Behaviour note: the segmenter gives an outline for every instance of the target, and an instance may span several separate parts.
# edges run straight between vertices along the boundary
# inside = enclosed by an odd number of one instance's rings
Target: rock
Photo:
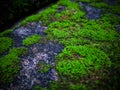
[[[89,19],[94,19],[95,20],[101,18],[102,14],[102,13],[101,9],[95,8],[88,5],[84,3],[80,2],[78,3],[82,6],[86,13],[86,17]]]
[[[19,28],[15,30],[14,30],[13,34],[16,36],[18,36],[22,38],[23,39],[29,36],[34,34],[45,35],[45,32],[44,31],[48,28],[44,26],[41,26],[41,22],[31,22],[33,23],[29,23],[25,26]]]

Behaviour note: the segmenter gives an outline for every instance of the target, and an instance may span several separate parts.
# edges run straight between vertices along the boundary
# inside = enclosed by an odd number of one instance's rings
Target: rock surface
[[[100,18],[102,16],[102,12],[101,9],[95,8],[91,6],[81,2],[78,3],[82,6],[86,13],[86,17],[89,19],[95,19],[95,20]]]

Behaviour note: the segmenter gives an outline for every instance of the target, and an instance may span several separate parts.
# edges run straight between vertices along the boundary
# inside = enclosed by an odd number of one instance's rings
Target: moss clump
[[[9,53],[16,54],[16,56],[27,55],[28,53],[28,49],[24,47],[20,47],[18,48],[14,48],[10,49]]]
[[[6,36],[13,32],[13,30],[11,29],[7,30],[3,31],[5,32],[0,33],[0,37],[3,36],[1,37]]]
[[[13,81],[13,79],[17,74],[20,69],[20,62],[18,56],[15,55],[17,54],[9,54],[1,58],[0,59],[0,77],[1,77],[0,81],[1,85],[3,83],[9,83]]]
[[[82,88],[80,89],[85,88],[84,84],[82,86],[82,82],[83,83],[87,83],[87,87],[86,88],[92,88],[95,86],[92,86],[88,83],[91,83],[91,80],[94,76],[95,77],[103,78],[105,74],[104,71],[105,70],[111,66],[111,62],[107,55],[102,51],[93,47],[89,46],[68,46],[62,51],[63,52],[56,57],[57,64],[56,69],[58,72],[60,79],[60,83],[58,80],[58,85],[61,86],[61,85],[65,88],[67,88],[71,90],[70,88],[72,88]],[[92,82],[93,83],[95,83],[92,85],[95,85],[97,86],[96,80],[98,79],[94,79]],[[78,87],[78,82],[80,85],[80,81],[81,83],[80,87]],[[65,84],[64,86],[62,85]],[[72,83],[72,87],[71,85]]]
[[[62,44],[69,45],[77,45],[92,44],[94,42],[109,41],[115,40],[116,39],[118,35],[114,28],[111,24],[106,22],[102,23],[103,22],[93,20],[89,21],[88,20],[84,22],[80,25],[82,25],[81,27],[79,24],[72,22],[68,20],[65,20],[63,21],[51,23],[46,31],[47,35],[48,33],[48,38],[50,38],[52,40],[56,40],[62,43]],[[106,25],[103,25],[104,24]]]
[[[43,73],[45,73],[49,71],[51,67],[52,66],[43,62],[39,62],[38,65],[38,69],[39,73],[45,72]]]
[[[87,73],[88,74],[92,71],[92,72],[96,71],[97,70],[106,69],[104,68],[109,67],[111,66],[111,62],[107,55],[103,52],[98,49],[92,47],[86,46],[67,46],[63,51],[61,54],[60,53],[56,59],[57,61],[57,66],[56,68],[59,72],[61,76],[61,74],[63,75],[67,75],[72,78],[77,78],[78,76],[81,77]],[[93,71],[91,70],[95,70]]]
[[[40,42],[40,37],[41,39],[40,35],[35,34],[35,35],[30,36],[24,39],[22,43],[24,44],[22,45],[29,46],[36,43]]]
[[[4,52],[10,48],[11,45],[12,47],[13,40],[11,38],[5,37],[0,37],[0,54],[4,53]]]
[[[27,49],[22,47],[20,48],[14,48],[10,50],[8,55],[6,55],[1,58],[0,59],[0,75],[1,79],[0,80],[0,84],[4,84],[2,83],[6,84],[11,83],[16,75],[17,75],[21,67],[20,64],[19,56],[20,56],[26,53],[27,51]]]

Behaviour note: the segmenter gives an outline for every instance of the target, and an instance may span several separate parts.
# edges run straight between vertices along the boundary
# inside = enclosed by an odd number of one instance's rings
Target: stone
[[[91,20],[92,19],[96,20],[97,19],[101,18],[102,14],[102,13],[101,9],[95,8],[91,6],[81,2],[79,2],[80,6],[82,6],[86,13],[86,17]]]

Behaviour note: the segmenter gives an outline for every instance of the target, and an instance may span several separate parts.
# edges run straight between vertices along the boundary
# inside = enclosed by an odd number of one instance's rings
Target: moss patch
[[[91,44],[92,42],[109,41],[114,40],[118,37],[115,37],[118,35],[116,31],[115,31],[113,26],[110,25],[112,24],[107,23],[103,23],[106,25],[102,26],[104,25],[99,21],[92,20],[90,21],[85,22],[87,23],[82,23],[82,26],[79,25],[79,24],[72,22],[68,20],[63,20],[65,21],[51,23],[48,28],[46,32],[47,34],[48,32],[48,39],[49,37],[52,41],[53,40],[55,39],[63,44],[68,45],[74,45],[87,44]]]
[[[85,90],[89,90],[97,88],[97,87],[102,80],[103,77],[104,79],[106,74],[107,75],[104,71],[111,66],[111,62],[107,55],[102,51],[93,47],[89,46],[67,46],[62,52],[62,53],[57,56],[56,59],[57,64],[56,67],[57,72],[58,70],[59,77],[59,81],[55,82],[51,85],[50,86],[50,90],[62,89],[64,90],[68,89],[69,90],[77,90],[81,89]]]
[[[14,48],[10,50],[8,55],[6,55],[1,58],[0,59],[0,75],[1,79],[0,80],[0,84],[7,84],[12,82],[14,78],[18,73],[21,67],[20,64],[19,56],[20,56],[27,52],[27,49],[25,48],[20,47],[22,48]]]
[[[1,37],[6,36],[13,32],[13,30],[11,29],[7,30],[3,31],[5,32],[0,33],[0,37],[3,36]]]
[[[0,37],[0,54],[4,53],[4,52],[10,48],[11,45],[12,47],[13,40],[11,38],[5,37]]]
[[[22,43],[24,44],[22,45],[29,46],[36,43],[40,42],[40,37],[41,39],[40,35],[35,34],[35,35],[30,36],[24,39]]]
[[[13,79],[17,74],[20,68],[20,62],[18,56],[17,56],[14,54],[9,54],[1,58],[0,59],[0,77],[1,77],[0,81],[1,85],[3,83],[9,83],[13,81]]]
[[[11,49],[10,49],[9,53],[16,54],[16,56],[27,55],[28,53],[28,49],[24,47],[15,48],[15,47]]]
[[[78,77],[83,77],[83,75],[91,73],[91,71],[93,72],[99,70],[107,68],[105,67],[109,67],[111,66],[111,62],[107,55],[103,52],[95,48],[94,48],[87,46],[67,46],[63,51],[60,55],[59,53],[59,55],[56,60],[57,60],[57,66],[56,68],[59,72],[61,76],[61,74],[64,75],[68,75],[68,77],[71,77],[73,79],[77,78],[78,80]]]

